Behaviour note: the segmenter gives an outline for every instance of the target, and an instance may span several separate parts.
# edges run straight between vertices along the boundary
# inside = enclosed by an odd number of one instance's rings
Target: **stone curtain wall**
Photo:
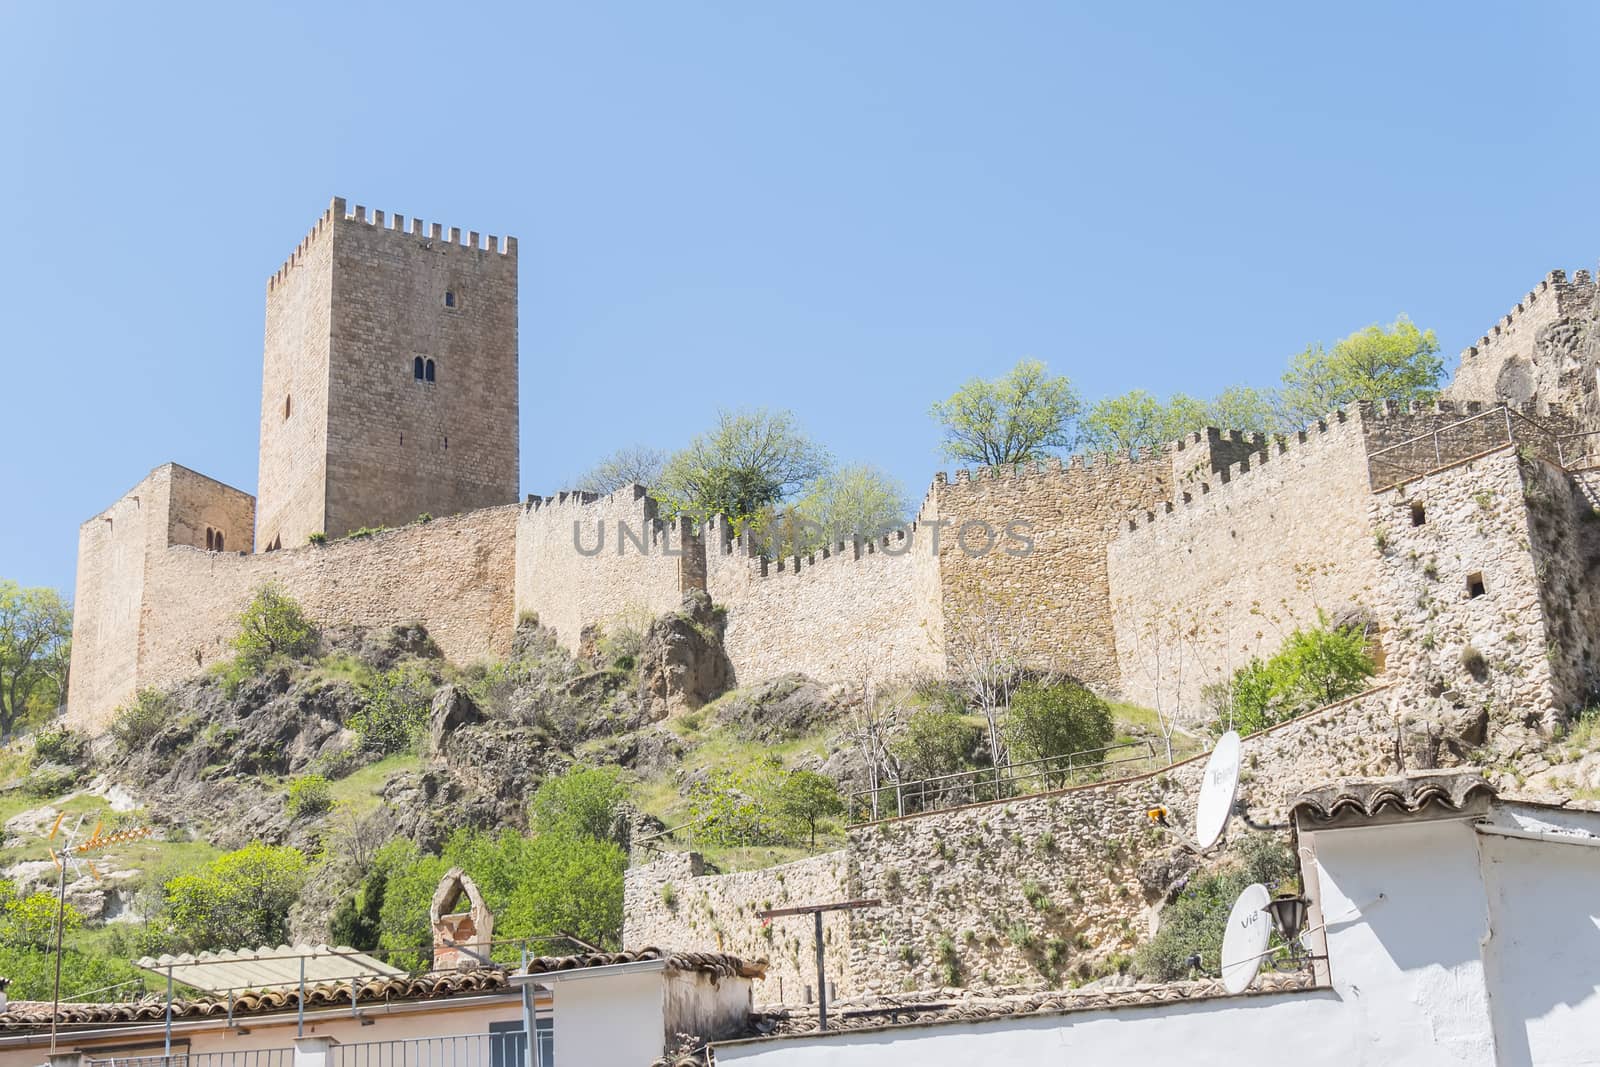
[[[761,870],[706,876],[697,853],[667,853],[650,863],[630,868],[625,875],[623,946],[628,949],[651,947],[717,949],[748,959],[768,959],[767,978],[754,988],[757,1002],[796,1004],[815,1000],[814,920],[809,916],[778,917],[765,925],[753,914],[759,910],[850,900],[849,855],[841,850]],[[834,912],[823,915],[828,977],[839,996],[859,992],[848,965],[852,957],[849,912]]]
[[[141,599],[137,635],[130,651],[130,627],[112,622],[113,641],[92,643],[84,651],[88,682],[73,674],[69,716],[74,726],[98,733],[138,687],[170,685],[229,655],[235,617],[261,583],[276,579],[318,622],[386,625],[416,621],[425,625],[448,659],[461,664],[508,654],[513,628],[516,505],[394,529],[374,536],[257,555],[209,552],[186,545],[166,545],[165,533],[171,469],[161,468],[134,491],[151,510],[144,519],[161,533],[146,537],[139,559],[126,552],[113,580],[77,606],[74,623],[98,632],[102,615],[113,621],[129,594]],[[89,555],[104,556],[106,551],[92,545]],[[127,509],[129,497],[112,510]]]
[[[1189,722],[1209,717],[1199,693],[1204,685],[1225,678],[1255,655],[1271,655],[1294,628],[1317,624],[1319,607],[1331,615],[1372,606],[1378,559],[1369,515],[1366,455],[1359,417],[1333,416],[1222,474],[1182,490],[1177,502],[1134,518],[1106,552],[1120,690],[1130,701],[1175,712]]]
[[[69,680],[68,717],[78,724],[96,723],[135,687],[148,539],[165,534],[164,501],[172,467],[168,465],[151,472],[115,504],[80,525],[73,609],[73,634]],[[159,526],[159,534],[151,529],[153,523]]]
[[[592,623],[604,626],[620,618],[635,622],[679,608],[685,591],[702,586],[703,553],[686,520],[669,522],[657,518],[657,505],[640,486],[630,486],[603,498],[591,494],[565,493],[549,498],[530,497],[521,509],[516,526],[516,614],[532,612],[570,649],[577,649],[583,627]]]
[[[336,199],[267,285],[261,414],[256,543],[264,550],[277,543],[289,548],[304,544],[309,533],[325,531],[328,425],[329,359],[332,341],[333,233],[336,216],[343,217],[343,204]]]
[[[332,343],[327,401],[327,533],[334,537],[364,526],[401,525],[425,513],[441,516],[516,502],[519,492],[518,443],[517,252],[515,239],[466,233],[420,222],[356,206],[351,216],[336,199],[333,210]],[[437,380],[418,382],[413,375],[413,360],[420,357],[434,362]],[[454,306],[446,306],[445,293],[453,294]]]
[[[1504,406],[1470,401],[1459,404],[1444,400],[1429,405],[1361,404],[1361,414],[1369,455],[1370,479],[1375,490],[1403,483],[1435,469],[1518,441],[1553,458],[1557,455],[1557,438],[1574,430],[1573,422],[1563,411],[1546,404],[1511,405],[1510,412]]]
[[[847,543],[807,557],[765,561],[754,555],[746,541],[734,539],[726,522],[720,519],[706,531],[704,550],[706,586],[715,604],[728,608],[725,646],[740,686],[790,671],[800,671],[820,679],[866,684],[942,672],[939,606],[936,597],[938,564],[923,526],[878,540]]]
[[[942,527],[938,560],[947,662],[959,664],[964,651],[1000,633],[1019,643],[1019,656],[1030,665],[1064,672],[1097,689],[1116,689],[1120,679],[1111,629],[1111,595],[1106,549],[1129,510],[1150,508],[1169,491],[1174,461],[1165,453],[1138,458],[1100,456],[1014,470],[957,471],[953,481],[937,475],[932,492]],[[1020,521],[1034,542],[1025,555],[1008,554],[1007,526]],[[982,552],[987,536],[984,525],[995,534],[996,544]]]
[[[788,1003],[800,1002],[813,973],[809,918],[775,920],[770,940],[753,913],[764,908],[849,898],[881,898],[884,906],[826,918],[829,975],[842,995],[936,988],[945,984],[944,961],[953,958],[963,985],[1056,986],[1041,970],[1051,940],[1066,945],[1062,978],[1114,951],[1129,951],[1149,936],[1157,902],[1136,877],[1141,862],[1171,850],[1177,843],[1155,829],[1144,813],[1157,804],[1168,807],[1174,826],[1189,829],[1206,755],[1135,778],[853,827],[845,850],[759,871],[705,876],[690,853],[671,853],[626,873],[624,945],[714,944],[741,955],[769,957]],[[1243,743],[1240,794],[1257,821],[1284,821],[1288,796],[1309,785],[1345,775],[1394,774],[1394,722],[1405,697],[1382,687],[1247,738]],[[781,999],[770,977],[759,999]],[[1234,819],[1231,836],[1251,832]]]
[[[1438,472],[1400,489],[1372,496],[1372,525],[1383,545],[1380,561],[1378,620],[1383,629],[1387,674],[1404,680],[1416,695],[1417,707],[1434,720],[1467,720],[1487,709],[1491,722],[1482,723],[1489,739],[1507,727],[1518,727],[1526,715],[1545,716],[1556,702],[1548,650],[1561,644],[1549,636],[1541,600],[1541,570],[1530,548],[1529,508],[1520,462],[1514,449],[1504,449]],[[1565,488],[1557,498],[1554,483],[1548,491],[1551,508],[1567,509]],[[1468,577],[1480,574],[1485,593],[1473,597]]]
[[[1524,494],[1528,507],[1535,573],[1544,575],[1538,586],[1551,651],[1549,657],[1554,702],[1560,713],[1572,713],[1594,702],[1600,689],[1600,582],[1594,581],[1594,569],[1600,562],[1600,472],[1589,470],[1568,474],[1543,459],[1524,463]]]
[[[1579,269],[1569,282],[1564,271],[1553,271],[1482,338],[1462,353],[1459,367],[1443,395],[1455,401],[1479,400],[1489,402],[1505,399],[1520,403],[1543,397],[1547,401],[1561,392],[1561,368],[1557,361],[1540,358],[1547,354],[1541,347],[1555,340],[1559,346],[1565,339],[1551,337],[1552,330],[1572,318],[1586,315],[1596,297],[1596,287],[1589,271]]]

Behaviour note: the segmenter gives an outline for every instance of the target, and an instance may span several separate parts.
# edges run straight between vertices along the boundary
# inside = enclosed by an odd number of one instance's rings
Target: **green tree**
[[[1275,399],[1271,392],[1237,384],[1224,389],[1207,403],[1204,423],[1180,429],[1179,435],[1210,426],[1228,430],[1238,430],[1250,433],[1267,433],[1279,429],[1274,409]],[[1287,430],[1299,427],[1282,427]]]
[[[331,787],[325,776],[318,774],[307,774],[293,779],[289,786],[286,809],[291,819],[308,818],[324,813],[332,808],[333,802]]]
[[[0,944],[52,951],[54,945],[58,905],[56,893],[38,892],[24,897],[17,894],[13,882],[0,879]],[[84,920],[82,912],[69,901],[62,910],[62,928],[64,936],[70,936],[82,927]]]
[[[376,870],[363,879],[356,892],[340,902],[330,920],[329,931],[334,946],[355,948],[361,951],[372,951],[381,948],[382,926],[382,911],[387,888],[388,874],[387,870]]]
[[[811,848],[815,848],[817,824],[822,819],[843,813],[845,806],[834,781],[825,775],[810,770],[794,770],[786,776],[778,790],[777,805],[779,813],[808,830]]]
[[[71,607],[57,590],[41,587],[25,588],[10,580],[0,580],[0,742],[8,741],[19,726],[59,705],[66,699],[72,619]]]
[[[814,481],[795,504],[773,519],[764,530],[774,545],[773,556],[814,551],[824,545],[849,540],[857,534],[870,539],[905,526],[909,509],[904,487],[884,471],[867,463],[843,467],[823,475]]]
[[[919,709],[911,715],[902,731],[889,745],[890,751],[897,761],[902,775],[907,780],[927,779],[955,773],[973,767],[972,755],[982,742],[983,733],[981,728],[966,721],[959,709],[943,703]]]
[[[607,495],[632,484],[639,484],[651,489],[657,484],[667,461],[667,454],[661,450],[642,445],[635,445],[619,449],[598,460],[593,467],[573,480],[572,487],[577,490]]]
[[[516,938],[571,934],[591,944],[611,949],[620,945],[623,913],[623,881],[627,856],[615,843],[564,832],[538,835],[526,851],[521,876],[503,913],[502,936]]]
[[[297,657],[308,655],[315,650],[318,638],[316,628],[306,616],[297,602],[275,583],[269,582],[258,587],[251,601],[238,617],[239,631],[232,640],[232,645],[241,664],[253,670],[259,670],[269,661],[280,656]]]
[[[1361,401],[1395,400],[1402,402],[1432,400],[1444,371],[1434,330],[1422,331],[1403,315],[1388,326],[1372,325],[1349,335],[1328,348],[1315,343],[1293,357],[1283,379],[1279,402],[1283,420],[1299,427],[1334,410]]]
[[[1030,682],[1020,686],[1012,696],[1006,723],[1006,739],[1013,762],[1024,762],[1103,748],[1111,743],[1115,735],[1110,706],[1091,691],[1076,683],[1039,684]],[[1052,779],[1065,775],[1052,774],[1046,776]]]
[[[971,379],[946,400],[934,404],[929,413],[940,425],[944,436],[942,451],[952,461],[987,466],[1003,466],[1042,459],[1057,450],[1071,448],[1075,442],[1075,423],[1083,404],[1067,377],[1051,375],[1042,361],[1023,359],[1000,379]]]
[[[1264,662],[1257,656],[1234,673],[1228,684],[1208,694],[1219,712],[1218,730],[1234,728],[1242,734],[1252,733],[1299,714],[1361,692],[1377,670],[1361,626],[1328,627],[1326,618],[1319,615],[1319,626],[1294,630],[1278,651]]]
[[[792,412],[758,409],[720,412],[714,428],[693,438],[689,445],[669,458],[654,489],[670,510],[704,521],[720,513],[740,523],[778,504],[829,468],[828,453],[804,434]]]
[[[164,886],[168,919],[172,934],[192,951],[217,950],[279,944],[288,940],[287,915],[306,878],[306,860],[296,848],[255,843],[225,854],[198,869],[172,878]]]
[[[1127,393],[1102,399],[1091,405],[1081,422],[1082,441],[1089,450],[1104,452],[1127,452],[1133,449],[1153,449],[1206,425],[1207,411],[1203,403],[1183,394],[1175,394],[1164,402],[1144,390],[1136,389]]]
[[[691,783],[688,792],[689,809],[696,839],[714,845],[737,846],[781,843],[784,837],[776,809],[776,798],[782,777],[781,763],[773,756],[740,766],[718,768],[704,778]]]
[[[530,830],[536,835],[564,833],[625,846],[628,834],[627,813],[628,789],[616,767],[573,767],[560,776],[548,778],[539,786],[530,804],[529,816]]]

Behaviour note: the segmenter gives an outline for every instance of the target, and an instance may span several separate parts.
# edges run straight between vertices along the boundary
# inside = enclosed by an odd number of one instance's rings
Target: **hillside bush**
[[[538,788],[529,806],[529,825],[533,834],[567,833],[626,846],[628,833],[627,814],[628,788],[616,767],[573,767],[563,774],[546,779]]]
[[[290,781],[286,809],[291,819],[312,817],[330,810],[333,804],[331,787],[326,777],[320,774],[307,774]]]
[[[358,685],[361,701],[360,707],[348,718],[346,725],[356,732],[363,747],[384,753],[396,753],[414,749],[426,728],[434,686],[433,678],[419,664],[400,664]]]
[[[1013,692],[1005,727],[1006,740],[1013,764],[1105,748],[1114,741],[1115,731],[1110,705],[1078,683],[1065,682],[1053,684],[1026,683]],[[1087,763],[1098,762],[1100,756],[1087,757]],[[1046,778],[1063,777],[1052,772]]]
[[[1175,901],[1161,910],[1157,934],[1135,952],[1134,969],[1147,980],[1161,982],[1176,980],[1190,976],[1189,958],[1198,953],[1201,973],[1214,976],[1220,974],[1220,953],[1227,920],[1235,899],[1247,886],[1260,882],[1272,890],[1296,872],[1295,858],[1283,839],[1268,834],[1253,834],[1242,839],[1237,857],[1228,866],[1195,874]]]
[[[1366,637],[1361,626],[1330,627],[1321,615],[1319,627],[1294,630],[1276,654],[1264,661],[1258,658],[1236,671],[1229,681],[1209,688],[1206,695],[1218,712],[1217,731],[1233,729],[1247,735],[1310,710],[1362,692],[1376,672],[1376,665],[1368,650]]]
[[[83,737],[64,727],[40,729],[34,736],[34,762],[44,762],[68,765],[75,765],[81,762],[86,750],[86,742]]]
[[[137,691],[134,700],[118,709],[109,730],[122,752],[131,752],[144,747],[173,717],[175,709],[165,694],[153,688],[145,688]]]
[[[238,663],[257,672],[275,657],[297,658],[307,656],[315,651],[318,639],[317,629],[296,601],[275,583],[269,582],[257,588],[250,602],[237,618],[239,630],[231,642]]]
[[[306,878],[306,859],[297,849],[254,842],[195,869],[174,876],[163,885],[168,930],[173,939],[189,951],[218,950],[280,944],[288,942],[288,913]]]
[[[970,769],[974,766],[973,753],[981,747],[982,728],[965,721],[958,703],[940,702],[914,712],[899,735],[889,745],[890,751],[899,763],[902,777],[907,780],[926,779]]]

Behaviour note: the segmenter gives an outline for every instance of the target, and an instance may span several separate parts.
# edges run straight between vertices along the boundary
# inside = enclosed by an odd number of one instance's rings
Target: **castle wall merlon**
[[[400,213],[387,213],[383,210],[373,209],[370,214],[366,206],[357,204],[351,212],[346,213],[343,198],[336,198],[332,209],[333,217],[345,223],[363,225],[397,235],[422,238],[424,227],[428,227],[426,239],[446,250],[452,247],[513,257],[517,255],[517,238],[508,236],[504,238],[492,234],[484,235],[477,231],[467,231],[467,239],[463,241],[461,227],[448,227],[448,239],[442,237],[445,228],[439,223],[426,224],[421,218],[412,217],[408,234],[406,224],[406,216]]]
[[[1523,317],[1537,312],[1558,317],[1580,311],[1595,296],[1594,275],[1587,269],[1575,270],[1570,282],[1564,270],[1553,270],[1509,312],[1498,320],[1475,344],[1463,350],[1460,357],[1465,361],[1473,359],[1486,351],[1504,334],[1510,333]]]
[[[336,217],[341,217],[344,209],[344,199],[335,197],[329,208],[325,211],[275,273],[269,277],[267,287],[269,292],[285,281],[292,269],[300,265],[316,241],[320,238]]]

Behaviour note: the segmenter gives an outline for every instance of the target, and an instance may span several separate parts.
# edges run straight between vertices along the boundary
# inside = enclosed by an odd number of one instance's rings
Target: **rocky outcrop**
[[[724,619],[704,591],[694,591],[684,599],[681,611],[654,619],[646,632],[637,663],[641,690],[652,709],[662,715],[698,708],[727,690],[733,682],[733,670],[722,644]]]

